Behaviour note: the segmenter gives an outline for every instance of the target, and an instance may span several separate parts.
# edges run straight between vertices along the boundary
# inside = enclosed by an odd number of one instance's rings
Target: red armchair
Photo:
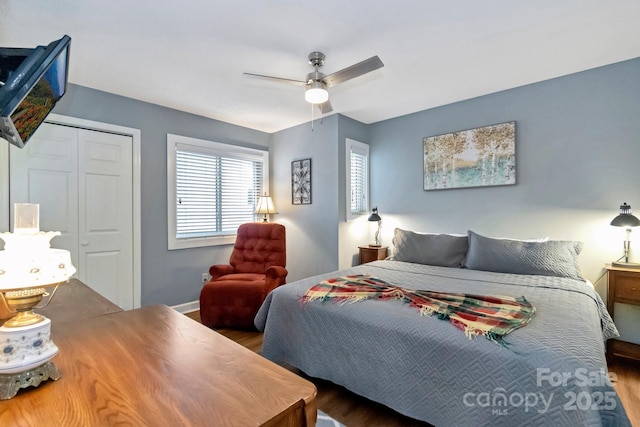
[[[273,223],[249,223],[241,225],[238,229],[236,241],[228,264],[212,265],[209,270],[212,279],[204,285],[200,294],[200,314],[202,323],[209,327],[231,327],[247,329],[255,328],[253,321],[256,314],[268,293],[285,282],[288,273],[286,269],[286,234],[284,225]]]

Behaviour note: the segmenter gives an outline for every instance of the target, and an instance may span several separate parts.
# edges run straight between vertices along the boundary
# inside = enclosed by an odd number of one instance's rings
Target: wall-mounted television
[[[60,39],[53,42],[46,46],[38,46],[32,49],[24,48],[0,48],[0,138],[4,138],[10,143],[22,148],[51,111],[60,98],[65,94],[67,86],[70,44],[71,38],[66,35]]]

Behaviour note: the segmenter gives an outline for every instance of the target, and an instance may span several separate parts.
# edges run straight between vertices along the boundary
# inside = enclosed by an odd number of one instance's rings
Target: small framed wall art
[[[292,204],[294,205],[311,204],[312,199],[311,174],[311,158],[307,159],[292,161],[291,166],[292,198]]]
[[[424,190],[434,190],[475,187],[512,185],[516,183],[516,168],[515,121],[423,138],[423,165],[424,175],[423,180]]]

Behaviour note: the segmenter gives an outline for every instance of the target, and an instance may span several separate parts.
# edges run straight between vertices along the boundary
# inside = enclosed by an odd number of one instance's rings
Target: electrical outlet
[[[206,283],[209,279],[209,277],[208,273],[202,273],[202,283]]]

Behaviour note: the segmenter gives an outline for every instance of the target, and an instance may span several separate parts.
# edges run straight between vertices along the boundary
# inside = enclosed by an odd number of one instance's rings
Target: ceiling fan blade
[[[370,58],[343,69],[329,75],[322,80],[330,87],[375,70],[384,66],[384,64],[377,55]]]
[[[245,73],[242,74],[249,76],[262,78],[271,80],[279,82],[297,85],[301,86],[305,86],[308,82],[291,79],[276,77],[245,72]]]
[[[321,104],[317,104],[322,114],[326,114],[332,112],[333,110],[332,106],[329,100],[327,100],[327,101]]]

